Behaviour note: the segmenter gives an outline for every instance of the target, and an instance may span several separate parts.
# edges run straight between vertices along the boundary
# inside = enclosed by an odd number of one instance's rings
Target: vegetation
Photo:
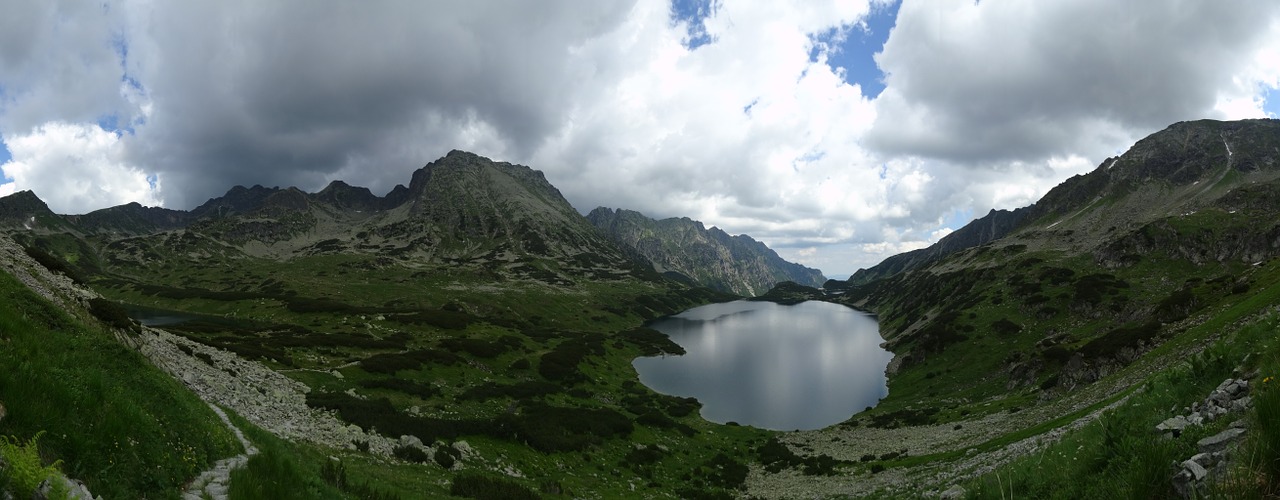
[[[27,440],[27,449],[34,450],[38,434],[41,458],[58,464],[71,477],[84,481],[93,493],[111,498],[153,496],[159,492],[175,492],[182,484],[218,459],[231,455],[238,445],[203,402],[139,355],[118,343],[110,333],[83,323],[39,297],[7,273],[0,273],[0,358],[0,391],[8,415],[0,422],[0,435],[10,435],[10,451],[20,438]],[[9,474],[9,481],[27,481],[31,476]]]
[[[1264,374],[1279,368],[1280,346],[1274,344],[1273,332],[1280,327],[1280,314],[1272,314],[1218,341],[1189,362],[1155,376],[1125,403],[1043,451],[1023,458],[975,481],[969,490],[978,498],[1006,498],[1012,490],[1016,495],[1037,498],[1088,498],[1111,497],[1146,498],[1174,496],[1171,479],[1176,471],[1171,465],[1187,459],[1198,452],[1196,442],[1221,430],[1230,423],[1230,418],[1221,419],[1210,425],[1188,427],[1176,438],[1160,439],[1155,426],[1170,416],[1169,408],[1182,408],[1202,399],[1220,382],[1234,373],[1241,359],[1265,360],[1260,366],[1245,366],[1246,372],[1261,368]],[[1268,419],[1277,410],[1276,395],[1262,374],[1255,381],[1256,426],[1251,426],[1249,442],[1233,476],[1241,479],[1223,481],[1224,495],[1233,498],[1260,497],[1274,491],[1278,476],[1276,438],[1280,424]]]
[[[42,465],[38,441],[43,432],[38,432],[25,443],[13,436],[0,436],[0,459],[3,459],[3,467],[0,467],[0,492],[6,491],[18,498],[31,498],[41,483],[59,476],[60,460],[48,465]],[[67,493],[61,481],[53,481],[54,490],[49,495],[53,498],[64,498]]]

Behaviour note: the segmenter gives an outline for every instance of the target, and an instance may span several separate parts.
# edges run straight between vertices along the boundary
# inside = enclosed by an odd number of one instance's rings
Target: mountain
[[[846,282],[854,284],[864,283],[887,277],[909,270],[921,267],[958,251],[982,245],[1000,238],[1017,228],[1029,212],[1028,208],[1021,208],[1013,211],[1001,210],[992,210],[985,216],[975,220],[946,236],[928,247],[895,255],[868,269],[859,269]],[[846,285],[833,280],[828,286],[838,288]]]
[[[935,371],[944,366],[987,364],[981,369],[1012,386],[1049,382],[1070,387],[1082,386],[1136,360],[1156,346],[1179,336],[1189,326],[1180,322],[1218,304],[1228,304],[1257,283],[1265,263],[1280,255],[1280,124],[1274,120],[1180,122],[1137,142],[1121,156],[1107,159],[1093,171],[1066,180],[1033,205],[1010,212],[994,211],[962,228],[930,248],[893,257],[842,282],[828,282],[828,287],[848,290],[841,301],[879,312],[887,344],[899,355],[898,367]],[[975,363],[972,351],[980,346],[1020,354],[1009,359]]]
[[[651,219],[636,211],[598,207],[586,216],[589,221],[629,251],[651,263],[657,272],[677,273],[700,285],[745,296],[762,295],[778,283],[788,281],[812,287],[820,287],[825,279],[820,271],[786,261],[765,245],[746,235],[732,236],[715,227],[708,229],[700,222],[685,218]]]
[[[899,256],[834,286],[839,296],[781,281],[763,298],[783,303],[825,299],[876,313],[884,347],[893,351],[885,399],[840,424],[813,431],[775,432],[701,419],[698,400],[655,393],[637,380],[636,357],[677,355],[682,347],[644,324],[654,318],[732,297],[670,278],[684,259],[722,264],[729,257],[764,267],[729,268],[734,279],[762,272],[774,255],[759,243],[684,219],[656,221],[626,210],[598,209],[584,218],[535,170],[457,151],[429,164],[384,197],[337,181],[315,194],[293,188],[237,187],[189,212],[126,205],[79,216],[57,216],[31,191],[0,199],[0,360],[0,436],[28,447],[108,497],[201,496],[181,489],[222,474],[204,493],[250,497],[380,498],[634,496],[638,487],[653,497],[705,498],[875,495],[879,497],[994,496],[1013,489],[1035,498],[1168,497],[1205,456],[1249,478],[1224,496],[1254,497],[1280,480],[1255,466],[1276,460],[1251,457],[1279,435],[1280,392],[1268,385],[1280,370],[1280,312],[1280,126],[1264,121],[1177,123],[1054,189],[1030,208],[992,212],[927,249]],[[1230,433],[1242,441],[1237,455],[1204,454],[1200,444]],[[849,363],[849,354],[830,349],[813,364]],[[782,325],[797,343],[807,341],[800,323]],[[1180,433],[1161,430],[1176,416],[1188,422]],[[620,246],[605,231],[645,243]],[[12,483],[0,479],[0,497],[11,493]]]
[[[1012,211],[994,210],[926,248],[893,256],[871,268],[858,270],[847,282],[858,285],[921,267],[953,253],[995,241],[1019,229],[1039,225],[1042,234],[1023,234],[1019,238],[1054,246],[1063,242],[1053,236],[1068,235],[1074,251],[1085,250],[1112,240],[1111,236],[1163,219],[1207,208],[1235,210],[1241,202],[1258,204],[1278,176],[1275,152],[1277,130],[1280,126],[1274,119],[1225,122],[1206,120],[1177,123],[1136,143],[1129,151],[1119,157],[1107,158],[1092,172],[1072,177],[1058,186],[1033,205]]]

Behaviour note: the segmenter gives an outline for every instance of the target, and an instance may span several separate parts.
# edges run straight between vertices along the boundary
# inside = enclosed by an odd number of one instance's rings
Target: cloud
[[[1234,99],[1248,98],[1257,93],[1251,82],[1237,81],[1243,72],[1250,72],[1254,54],[1277,39],[1268,36],[1280,4],[1263,0],[1234,2],[1229,6],[1199,2],[1150,3],[1085,0],[1030,2],[903,2],[896,27],[877,60],[886,75],[886,90],[877,101],[877,120],[866,140],[878,152],[893,155],[916,155],[964,164],[1000,161],[1041,161],[1050,157],[1097,151],[1136,139],[1176,121],[1209,117],[1227,118]]]
[[[11,183],[0,186],[0,194],[11,194],[15,188],[31,189],[57,213],[84,213],[100,208],[133,202],[151,206],[159,205],[160,187],[156,178],[124,161],[122,140],[119,136],[96,126],[51,122],[36,127],[30,134],[5,135],[4,141],[12,156],[9,161],[0,166],[5,178],[12,179]]]
[[[131,107],[120,91],[123,75],[118,48],[122,26],[119,16],[109,7],[92,2],[46,2],[35,0],[7,2],[0,20],[0,134],[25,134],[33,128],[49,121],[92,122],[109,115],[120,115],[126,123],[131,119]]]
[[[516,3],[456,2],[362,3],[297,1],[288,2],[200,3],[155,3],[133,15],[130,25],[130,72],[137,75],[155,109],[147,126],[138,130],[136,160],[153,162],[174,185],[193,186],[166,194],[166,201],[178,206],[191,206],[235,183],[292,184],[315,189],[339,173],[357,174],[348,179],[384,191],[407,179],[409,172],[457,147],[505,159],[526,159],[547,134],[555,133],[576,96],[575,89],[591,82],[593,67],[569,67],[572,51],[615,27],[631,8],[624,2],[561,2]]]

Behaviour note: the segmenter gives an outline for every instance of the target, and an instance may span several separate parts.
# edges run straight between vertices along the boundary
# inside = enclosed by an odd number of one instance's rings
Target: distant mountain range
[[[757,296],[765,293],[778,283],[788,281],[811,287],[820,287],[825,279],[820,271],[786,261],[765,245],[746,235],[730,235],[715,227],[708,229],[700,222],[685,218],[651,219],[636,211],[598,207],[586,216],[589,221],[631,252],[653,264],[656,271],[677,275],[700,285],[744,296]]]
[[[235,187],[189,211],[126,204],[81,215],[56,215],[33,192],[25,191],[0,199],[0,225],[41,233],[65,232],[106,241],[130,241],[103,247],[110,259],[145,264],[146,256],[216,253],[285,259],[311,255],[373,255],[412,266],[445,265],[478,268],[509,278],[539,280],[554,284],[583,279],[611,279],[649,272],[649,266],[691,283],[748,296],[763,293],[778,281],[790,280],[816,287],[824,280],[818,271],[784,261],[774,252],[746,235],[732,236],[687,219],[652,221],[634,212],[614,212],[614,222],[606,224],[603,210],[594,211],[590,220],[577,212],[539,171],[456,150],[414,172],[408,186],[398,185],[383,197],[337,180],[315,194],[293,188]],[[646,228],[642,239],[631,237],[640,224]]]

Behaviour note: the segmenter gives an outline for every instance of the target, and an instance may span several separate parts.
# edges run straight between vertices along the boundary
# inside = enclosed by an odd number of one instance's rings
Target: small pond
[[[697,398],[703,405],[702,417],[720,423],[734,422],[772,430],[808,430],[834,425],[875,404],[887,394],[885,368],[894,355],[880,347],[878,324],[873,316],[841,305],[814,300],[790,306],[749,300],[703,306],[651,322],[648,326],[667,334],[687,351],[687,355],[637,358],[633,363],[643,384],[663,394]]]

